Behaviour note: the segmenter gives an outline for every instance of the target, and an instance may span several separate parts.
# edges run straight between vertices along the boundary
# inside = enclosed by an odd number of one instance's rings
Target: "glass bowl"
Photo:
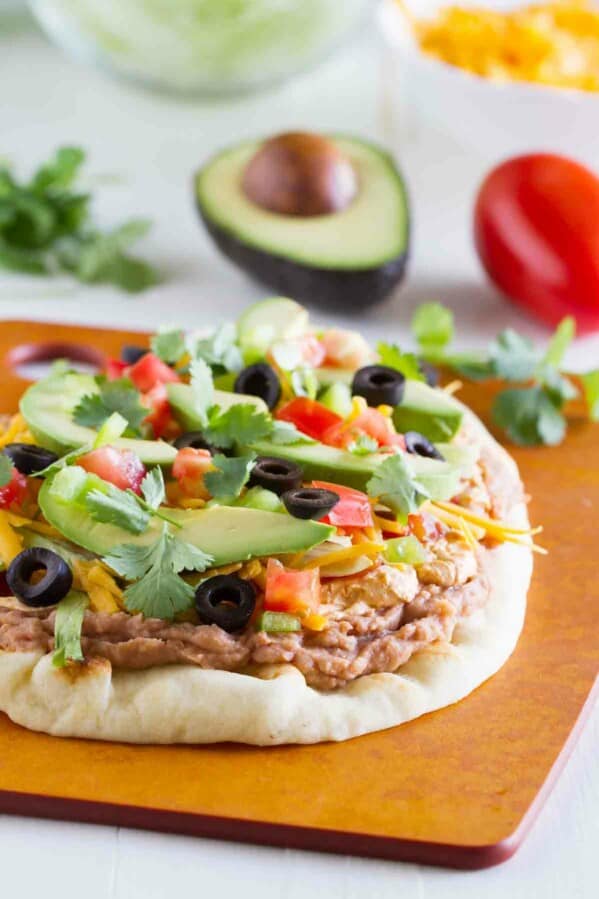
[[[57,44],[75,56],[156,88],[180,92],[215,95],[242,92],[276,83],[310,66],[342,42],[365,17],[372,5],[372,0],[31,0],[31,7],[45,30]]]

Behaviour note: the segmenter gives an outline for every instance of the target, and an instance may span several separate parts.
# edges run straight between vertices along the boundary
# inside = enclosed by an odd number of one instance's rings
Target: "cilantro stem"
[[[145,500],[129,488],[126,492],[133,496],[140,506],[151,515],[165,521],[179,529],[182,529],[182,524],[163,512],[153,507]]]

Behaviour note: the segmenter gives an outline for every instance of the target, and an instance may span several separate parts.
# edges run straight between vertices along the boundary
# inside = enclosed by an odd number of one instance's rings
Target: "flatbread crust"
[[[400,724],[460,700],[499,670],[513,652],[523,625],[527,592],[532,571],[532,551],[527,547],[505,544],[484,554],[483,567],[491,585],[491,594],[484,607],[457,625],[451,645],[426,649],[415,656],[396,673],[366,674],[336,692],[323,693],[308,687],[302,674],[291,665],[273,666],[260,677],[218,670],[203,670],[193,666],[170,666],[140,671],[113,670],[108,660],[98,660],[81,670],[53,668],[50,654],[11,652],[0,652],[0,709],[19,725],[55,735],[137,743],[209,743],[228,741],[259,745],[339,741]],[[474,414],[465,409],[469,427],[505,469],[510,480],[517,484],[520,478],[514,460],[495,442]],[[519,503],[507,518],[516,526],[528,527],[526,507]]]

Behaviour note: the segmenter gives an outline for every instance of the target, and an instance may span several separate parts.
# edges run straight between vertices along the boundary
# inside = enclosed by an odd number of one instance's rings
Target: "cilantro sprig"
[[[249,478],[254,464],[255,454],[230,458],[221,454],[215,454],[212,460],[215,470],[207,472],[204,476],[204,483],[212,498],[218,501],[232,501],[238,497]]]
[[[160,508],[165,498],[165,486],[161,469],[157,466],[146,474],[141,484],[142,497],[129,489],[121,490],[108,482],[100,489],[93,489],[85,496],[85,505],[91,517],[97,522],[115,525],[134,534],[140,534],[146,531],[153,516],[171,524],[177,528],[181,528],[181,524]]]
[[[141,395],[128,378],[121,378],[110,381],[104,376],[97,376],[95,380],[99,388],[98,392],[84,395],[73,411],[73,419],[76,424],[97,429],[101,427],[113,413],[118,412],[127,422],[128,426],[126,436],[135,437],[141,435],[141,424],[149,412],[141,403]]]
[[[175,615],[191,608],[194,600],[194,589],[179,575],[183,571],[204,572],[215,560],[203,551],[171,534],[166,523],[156,541],[146,545],[126,544],[118,546],[102,559],[110,568],[126,580],[133,582],[124,591],[125,606],[131,612],[140,612],[147,618],[173,619]]]
[[[446,366],[472,380],[501,379],[519,385],[504,389],[497,394],[491,412],[494,422],[503,429],[514,443],[527,446],[543,444],[556,445],[563,440],[568,425],[563,411],[566,403],[578,396],[578,390],[572,380],[561,369],[565,353],[575,334],[575,322],[568,316],[559,324],[544,353],[539,352],[532,341],[509,328],[501,332],[490,344],[486,352],[455,353],[449,349],[455,332],[452,312],[436,302],[418,307],[412,322],[412,330],[424,358],[428,361]],[[580,376],[589,416],[593,420],[599,420],[599,369]]]
[[[141,291],[157,283],[159,279],[156,270],[146,262],[129,254],[130,247],[148,232],[150,224],[147,220],[134,219],[104,233],[93,225],[90,212],[91,196],[75,187],[85,159],[83,150],[76,147],[63,147],[27,181],[19,182],[12,169],[5,164],[0,169],[0,266],[14,271],[35,275],[51,275],[61,271],[69,272],[80,281],[87,283],[109,283],[129,292]]]
[[[408,514],[415,512],[429,496],[429,492],[413,473],[403,454],[396,454],[391,456],[378,466],[375,472],[366,485],[368,495],[376,499],[394,511],[399,518],[405,520]]]

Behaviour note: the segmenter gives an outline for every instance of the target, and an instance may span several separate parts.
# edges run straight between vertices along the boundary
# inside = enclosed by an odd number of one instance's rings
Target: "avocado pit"
[[[312,217],[333,214],[343,211],[352,203],[358,191],[358,179],[351,161],[333,142],[324,136],[303,132],[290,132],[270,138],[261,146],[250,160],[243,173],[242,188],[247,199],[263,209],[283,216]]]

